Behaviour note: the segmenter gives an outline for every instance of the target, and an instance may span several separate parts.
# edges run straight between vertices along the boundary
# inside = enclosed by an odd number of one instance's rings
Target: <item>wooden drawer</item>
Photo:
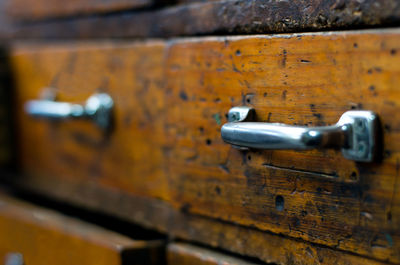
[[[211,250],[196,246],[184,243],[172,243],[168,245],[167,254],[167,265],[174,265],[178,264],[185,265],[183,264],[197,265],[219,265],[217,264],[231,265],[235,264],[239,265],[262,264],[257,262],[251,262],[234,257],[232,257],[226,254],[222,254],[216,251]]]
[[[1,194],[0,199],[0,260],[6,264],[29,264],[33,265],[50,264],[83,264],[87,265],[94,264],[163,264],[163,246],[162,241],[155,240],[151,241],[134,240],[122,235],[67,216],[14,199]],[[22,259],[24,262],[16,262]]]
[[[149,7],[153,5],[155,1],[153,0],[77,0],[63,1],[59,0],[11,0],[6,1],[5,10],[7,14],[15,20],[26,20],[28,21],[33,20],[54,18],[80,15],[98,13],[113,12],[139,8]]]
[[[400,263],[400,221],[398,169],[399,146],[398,119],[400,48],[400,30],[388,30],[260,36],[216,37],[128,43],[124,42],[102,43],[36,44],[15,46],[12,59],[17,83],[21,166],[26,175],[19,184],[68,200],[107,211],[124,207],[118,202],[92,203],[109,194],[127,194],[163,202],[184,213],[210,217],[228,222],[301,239],[385,261]],[[383,127],[384,157],[381,163],[358,163],[345,159],[338,151],[240,151],[221,141],[220,129],[230,108],[241,104],[256,108],[258,121],[277,122],[292,125],[322,126],[336,123],[345,111],[353,109],[372,110],[380,116]],[[81,103],[96,91],[108,92],[115,100],[115,126],[112,134],[106,135],[88,121],[52,122],[32,119],[22,111],[25,101],[39,97],[44,87],[51,87],[57,92],[58,100]],[[155,220],[146,224],[167,231],[166,225]],[[126,215],[134,221],[145,222],[143,216]],[[84,190],[89,187],[97,191],[77,193],[77,189]],[[53,192],[55,186],[62,187],[63,191]]]
[[[21,112],[19,130],[21,131],[19,156],[25,171],[31,175],[39,177],[45,176],[58,179],[70,179],[83,185],[91,182],[142,196],[153,197],[168,200],[168,180],[165,176],[163,150],[166,140],[164,136],[162,114],[164,110],[162,66],[165,43],[153,42],[146,44],[90,44],[38,45],[16,48],[13,59],[18,87],[18,109],[24,110],[23,104],[29,99],[39,98],[46,89],[54,90],[59,101],[82,103],[92,94],[98,92],[108,92],[114,100],[114,129],[110,135],[106,135],[96,125],[84,120],[61,122],[52,122],[34,119]]]
[[[206,265],[218,264],[231,265],[236,264],[240,265],[251,264],[265,264],[255,259],[246,259],[239,258],[228,253],[221,253],[217,251],[185,243],[172,243],[168,245],[167,252],[167,264],[171,265],[176,264],[185,264],[198,265],[202,264]],[[370,260],[360,257],[338,253],[333,254],[331,253],[318,253],[315,257],[315,253],[310,248],[306,248],[306,253],[299,252],[299,249],[291,249],[294,251],[289,250],[292,246],[288,246],[291,244],[284,244],[279,247],[290,248],[285,250],[285,255],[287,256],[287,260],[278,264],[368,264],[372,265],[385,264]],[[301,256],[302,262],[300,262],[297,256]],[[271,241],[270,244],[276,243],[275,241]]]
[[[150,38],[224,34],[257,34],[291,32],[300,32],[357,28],[380,27],[397,25],[400,21],[400,2],[396,0],[364,1],[344,0],[339,1],[335,0],[289,1],[244,0],[232,1],[208,0],[176,0],[167,2],[180,5],[161,8],[148,8],[132,12],[119,12],[108,14],[104,16],[75,16],[71,19],[50,19],[36,23],[18,23],[14,28],[13,37],[19,38],[77,39],[100,38]],[[13,5],[20,8],[11,10],[32,20],[34,18],[31,10],[37,10],[38,16],[44,13],[71,13],[71,5],[78,3],[91,11],[100,5],[115,6],[125,3],[133,4],[139,2],[148,3],[152,0],[102,0],[92,0],[88,1],[78,0],[71,0],[59,6],[60,0],[8,0],[19,4]],[[35,5],[25,5],[21,8],[21,4],[35,2]],[[159,0],[153,0],[159,4]]]

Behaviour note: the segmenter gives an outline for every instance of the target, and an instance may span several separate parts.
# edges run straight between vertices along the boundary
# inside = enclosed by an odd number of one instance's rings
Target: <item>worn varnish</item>
[[[167,127],[169,134],[174,140],[169,156],[172,201],[183,210],[291,236],[396,262],[400,261],[399,227],[400,223],[398,170],[399,166],[398,149],[398,101],[400,94],[397,85],[400,79],[399,31],[380,32],[311,34],[210,39],[175,42],[168,51],[166,91],[170,91]],[[380,116],[384,129],[384,158],[382,163],[372,164],[355,163],[343,158],[339,152],[327,151],[298,152],[292,151],[263,151],[241,152],[224,143],[220,136],[220,125],[226,121],[226,114],[231,106],[249,105],[256,109],[258,121],[277,122],[292,125],[320,126],[336,123],[342,113],[351,109],[362,109],[375,111]]]
[[[354,265],[377,264],[388,264],[374,260],[344,252],[320,245],[311,243],[301,240],[297,240],[252,228],[195,215],[172,208],[170,204],[160,200],[126,193],[112,188],[102,187],[94,183],[87,183],[78,180],[66,179],[61,182],[54,178],[38,177],[28,179],[12,175],[10,180],[22,187],[41,195],[46,194],[54,199],[72,203],[98,210],[118,217],[136,222],[149,228],[155,228],[166,233],[172,238],[178,238],[198,242],[210,246],[226,250],[249,257],[257,258],[268,263],[285,264],[350,264]]]
[[[23,264],[37,265],[46,264],[83,264],[87,265],[94,264],[98,265],[103,264],[114,265],[121,264],[159,264],[163,259],[162,241],[137,241],[124,236],[66,216],[13,199],[3,194],[0,197],[0,259],[3,263],[14,253],[22,254],[24,262]],[[6,264],[20,264],[10,262]]]
[[[158,42],[129,44],[116,42],[111,44],[37,45],[15,46],[13,61],[19,95],[18,113],[21,135],[20,139],[21,165],[26,175],[21,181],[22,185],[40,190],[41,186],[32,184],[62,185],[66,191],[62,197],[78,203],[107,211],[117,210],[122,204],[107,200],[102,203],[93,202],[113,192],[145,198],[156,198],[186,214],[205,216],[256,229],[280,234],[394,263],[400,263],[399,232],[400,222],[398,168],[398,99],[400,34],[398,30],[216,38],[175,39],[167,43]],[[243,153],[222,142],[219,131],[231,106],[250,105],[256,108],[259,121],[278,122],[295,125],[321,126],[335,123],[344,111],[351,109],[366,109],[374,111],[381,117],[384,134],[384,155],[382,163],[364,164],[346,160],[337,151],[254,151]],[[60,100],[82,102],[94,91],[107,91],[116,99],[116,130],[109,136],[103,135],[92,125],[83,121],[60,123],[33,120],[21,111],[23,102],[38,97],[44,87],[55,87]],[[128,218],[162,230],[177,224],[167,211],[164,223],[155,218],[148,222],[144,211]],[[80,187],[90,188],[79,193],[73,191]],[[55,196],[49,187],[42,190]],[[195,238],[192,234],[182,232],[183,236]]]
[[[103,16],[78,17],[73,19],[55,20],[38,23],[32,23],[18,24],[12,36],[20,38],[93,38],[102,37],[106,38],[147,37],[166,37],[187,35],[224,34],[242,34],[280,32],[294,32],[314,30],[342,29],[377,26],[389,26],[398,24],[400,20],[400,2],[396,0],[367,0],[363,1],[351,0],[329,0],[321,1],[317,0],[307,1],[300,0],[284,1],[244,0],[236,0],[234,1],[202,1],[198,3],[184,4],[152,11],[132,12]],[[87,3],[96,2],[98,0],[92,0]],[[127,2],[122,0],[116,2]],[[44,2],[50,0],[40,0]]]
[[[27,20],[29,21],[43,19],[56,18],[70,16],[85,15],[96,13],[114,12],[128,9],[148,7],[154,4],[154,0],[70,0],[66,1],[58,0],[6,0],[6,14],[10,16],[15,20]]]
[[[165,177],[163,151],[162,147],[166,141],[162,116],[165,110],[163,83],[162,79],[164,54],[164,44],[160,42],[133,44],[110,44],[76,45],[68,44],[58,47],[37,47],[36,51],[22,48],[15,50],[14,62],[18,75],[18,109],[22,110],[24,102],[29,99],[38,98],[44,93],[50,91],[55,93],[59,101],[83,103],[92,94],[98,92],[107,92],[113,97],[115,104],[114,130],[111,135],[106,135],[94,125],[87,121],[51,122],[44,120],[37,120],[20,113],[21,122],[19,128],[21,132],[19,157],[26,170],[32,175],[46,175],[52,177],[82,179],[134,193],[134,194],[159,198],[168,201],[168,181]]]
[[[233,257],[228,254],[223,254],[216,251],[184,243],[172,243],[168,245],[167,252],[167,260],[169,265],[177,264],[203,265],[217,265],[222,264],[227,265],[231,265],[235,264],[239,265],[262,264],[256,260],[244,260],[240,258]],[[286,260],[282,262],[285,264],[372,264],[381,264],[377,262],[349,255],[343,254],[343,258],[336,259],[332,259],[332,255],[327,254],[313,248],[307,247],[301,250],[287,242],[280,247],[285,248],[286,254]],[[308,262],[299,262],[299,257],[302,255],[307,257],[302,258]],[[276,244],[275,240],[271,241],[272,245]],[[289,247],[293,247],[296,249],[286,249]],[[292,256],[295,252],[296,257]],[[255,238],[251,238],[252,241]]]
[[[220,265],[218,264],[231,265],[235,264],[238,265],[243,265],[258,264],[253,262],[248,262],[239,258],[235,258],[228,255],[224,254],[214,251],[184,243],[172,243],[168,245],[167,254],[167,265],[174,265],[179,264],[183,265],[187,264],[194,265]]]

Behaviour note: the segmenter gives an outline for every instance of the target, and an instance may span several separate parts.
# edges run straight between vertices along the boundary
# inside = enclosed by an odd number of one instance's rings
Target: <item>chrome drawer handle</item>
[[[348,159],[364,162],[372,162],[376,156],[376,150],[378,123],[378,118],[375,113],[368,111],[348,111],[344,113],[336,124],[331,126],[312,127],[298,126],[292,126],[276,123],[254,122],[247,122],[253,120],[255,115],[255,109],[243,106],[232,108],[228,114],[228,119],[229,123],[224,124],[221,129],[221,136],[224,141],[240,148],[269,149],[288,149],[303,150],[329,148],[337,149],[341,149],[343,156]]]
[[[114,104],[112,99],[107,93],[97,93],[89,97],[85,105],[76,104],[64,102],[58,102],[51,100],[30,100],[24,105],[26,113],[34,117],[40,117],[58,120],[87,118],[91,120],[102,129],[106,129],[110,127],[111,123],[113,106]]]

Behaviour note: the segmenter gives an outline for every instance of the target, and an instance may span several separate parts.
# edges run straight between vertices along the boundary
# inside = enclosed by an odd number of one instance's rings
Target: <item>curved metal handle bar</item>
[[[113,106],[114,104],[112,99],[107,93],[99,93],[91,95],[84,106],[82,105],[64,102],[58,102],[50,100],[31,100],[25,103],[25,112],[32,116],[57,120],[74,119],[86,118],[91,120],[102,129],[106,129],[110,127],[111,123]]]
[[[340,148],[348,144],[346,141],[350,128],[345,125],[340,125],[312,128],[296,126],[290,126],[282,124],[275,124],[256,122],[233,122],[223,125],[221,132],[222,137],[224,141],[237,146],[259,149],[286,149],[305,150],[317,148]]]
[[[228,115],[229,123],[223,125],[221,131],[221,135],[224,141],[238,147],[244,148],[265,149],[286,149],[303,150],[329,148],[336,149],[341,149],[343,154],[346,158],[358,161],[369,162],[373,160],[375,156],[375,146],[377,134],[377,117],[372,111],[349,111],[344,113],[337,124],[330,126],[314,127],[292,126],[276,123],[254,122],[246,122],[254,117],[254,109],[246,107],[236,107],[231,109]]]

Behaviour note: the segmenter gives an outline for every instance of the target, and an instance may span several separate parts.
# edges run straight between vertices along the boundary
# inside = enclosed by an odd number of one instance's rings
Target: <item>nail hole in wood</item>
[[[283,196],[279,195],[278,194],[275,198],[275,202],[276,210],[281,211],[283,211],[284,207],[284,200]]]

